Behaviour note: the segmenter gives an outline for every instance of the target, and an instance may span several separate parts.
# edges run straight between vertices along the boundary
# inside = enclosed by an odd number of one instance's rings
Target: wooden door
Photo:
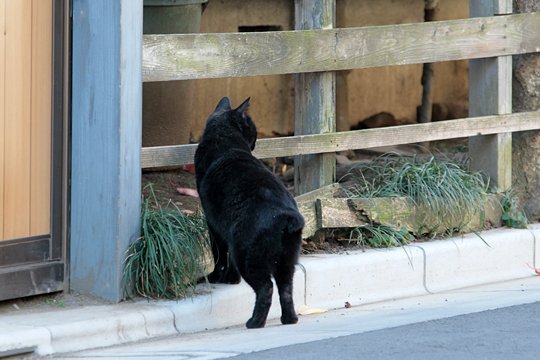
[[[0,262],[0,299],[32,295],[62,289],[64,266],[62,252],[61,218],[62,172],[63,123],[62,98],[62,70],[56,62],[62,63],[63,54],[63,1],[47,0],[0,0],[0,27],[3,31],[0,35]]]

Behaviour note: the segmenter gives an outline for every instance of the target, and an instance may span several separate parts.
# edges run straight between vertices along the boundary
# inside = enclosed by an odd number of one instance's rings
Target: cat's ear
[[[216,107],[214,111],[214,113],[215,113],[232,110],[231,109],[230,101],[228,97],[223,97],[219,102]]]
[[[235,109],[235,111],[244,115],[248,108],[249,107],[250,97],[248,97],[239,107]]]

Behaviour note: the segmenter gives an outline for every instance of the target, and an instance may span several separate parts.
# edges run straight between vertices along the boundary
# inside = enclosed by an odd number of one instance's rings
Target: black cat
[[[246,323],[247,328],[264,327],[271,304],[273,290],[272,275],[277,284],[282,312],[281,320],[282,324],[295,324],[298,320],[292,300],[292,281],[301,245],[301,237],[304,221],[293,198],[280,181],[259,161],[251,153],[255,146],[257,134],[255,125],[246,112],[249,105],[249,98],[236,109],[231,109],[229,98],[223,97],[208,119],[203,135],[195,155],[195,163],[197,187],[208,224],[215,264],[215,270],[207,277],[211,283],[240,283],[240,274],[256,293],[256,301],[252,316]]]

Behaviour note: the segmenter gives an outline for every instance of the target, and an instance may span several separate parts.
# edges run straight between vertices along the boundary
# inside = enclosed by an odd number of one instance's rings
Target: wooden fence
[[[512,0],[471,0],[469,19],[397,25],[334,29],[335,15],[335,0],[295,0],[295,21],[297,30],[259,33],[244,33],[145,35],[143,51],[143,81],[161,81],[282,74],[295,74],[295,136],[258,140],[255,155],[260,158],[300,155],[295,160],[300,176],[295,179],[297,192],[302,193],[328,184],[333,181],[335,161],[332,153],[339,151],[465,137],[470,137],[469,145],[473,166],[486,172],[502,190],[511,186],[511,132],[540,129],[540,112],[512,113],[511,100],[511,55],[540,51],[540,13],[512,14]],[[470,117],[456,120],[335,133],[335,82],[334,71],[338,70],[456,60],[469,59],[469,89]],[[142,148],[142,168],[180,165],[193,162],[196,145],[179,145]]]

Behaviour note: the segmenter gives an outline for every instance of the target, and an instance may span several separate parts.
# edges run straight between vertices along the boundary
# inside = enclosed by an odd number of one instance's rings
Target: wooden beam
[[[335,91],[335,73],[331,72],[323,73],[302,73],[295,75],[295,135],[331,133],[336,131]],[[308,155],[295,157],[295,194],[302,194],[333,183],[335,176],[335,157],[330,154],[312,154]],[[295,26],[296,30],[319,29],[332,29],[335,22],[335,0],[295,0]]]
[[[317,199],[324,198],[332,198],[340,191],[340,185],[336,183],[332,184],[304,194],[295,197],[300,213],[304,216],[305,224],[302,234],[304,238],[312,237],[320,228],[317,224],[317,216],[316,205]]]
[[[476,116],[500,114],[508,114],[512,112],[511,94],[512,80],[512,56],[500,56],[498,57],[473,60],[469,60],[469,116]],[[501,191],[511,188],[511,172],[512,134],[507,132],[488,136],[477,136],[469,138],[469,152],[471,159],[471,166],[489,176],[493,184]],[[488,16],[511,13],[512,5],[511,0],[479,0],[470,2],[470,16]]]
[[[534,111],[521,113],[478,117],[444,121],[424,124],[416,124],[373,129],[314,135],[305,135],[277,138],[261,139],[257,141],[254,155],[259,158],[266,158],[292,156],[302,154],[333,153],[339,151],[369,148],[457,138],[479,135],[486,135],[540,129],[540,112]],[[175,166],[192,163],[197,144],[183,145],[152,147],[142,148],[141,161],[142,168]]]
[[[143,0],[79,0],[73,2],[72,33],[72,110],[70,258],[70,288],[78,292],[120,302],[124,295],[122,277],[125,252],[130,242],[138,238],[140,230],[141,173],[140,169],[142,81],[141,74]]]
[[[316,207],[317,225],[319,229],[330,228],[351,228],[369,224],[369,218],[363,215],[353,207],[353,199],[341,198],[321,198],[316,200]]]
[[[433,62],[490,57],[540,51],[540,13],[522,14],[422,23],[352,28],[252,33],[178,34],[172,35],[145,35],[143,53],[143,81],[160,81],[249,76],[327,71]]]
[[[328,185],[312,191],[311,192],[305,193],[295,197],[295,201],[298,203],[306,202],[310,202],[314,203],[317,199],[327,197],[337,197],[341,196],[341,186],[337,182],[332,184]]]
[[[417,206],[410,198],[404,197],[382,198],[325,198],[317,199],[317,224],[319,229],[344,228],[352,228],[372,223],[387,225],[397,230],[404,229],[417,235],[422,235],[422,231],[443,234],[452,229],[461,229],[465,231],[479,231],[484,229],[484,222],[488,222],[493,226],[501,226],[502,209],[499,200],[495,195],[491,195],[485,202],[483,212],[472,214],[464,212],[461,218],[449,216],[441,218],[441,214],[436,214],[426,205]],[[308,219],[312,214],[303,214]]]

